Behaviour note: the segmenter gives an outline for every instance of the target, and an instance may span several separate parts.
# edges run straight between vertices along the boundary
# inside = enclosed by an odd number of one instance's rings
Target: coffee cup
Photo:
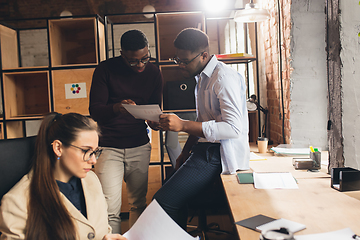
[[[258,142],[257,140],[258,148],[259,153],[267,153],[268,139],[269,138],[262,137],[258,137]]]

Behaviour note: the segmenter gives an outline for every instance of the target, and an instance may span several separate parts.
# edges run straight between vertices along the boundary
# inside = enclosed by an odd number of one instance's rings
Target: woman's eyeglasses
[[[90,160],[93,155],[95,156],[95,159],[98,159],[102,152],[102,148],[97,148],[97,149],[93,151],[90,149],[84,149],[74,145],[70,144],[70,146],[74,147],[81,150],[84,154],[83,156],[83,160],[86,162]]]

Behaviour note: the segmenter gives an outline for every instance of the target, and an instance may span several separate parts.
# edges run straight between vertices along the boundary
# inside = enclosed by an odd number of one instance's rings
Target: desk
[[[263,161],[250,161],[251,171],[258,172],[291,172],[298,182],[299,189],[255,189],[253,184],[239,184],[235,175],[221,175],[224,187],[234,222],[239,221],[260,214],[275,218],[284,218],[307,225],[306,229],[296,233],[295,235],[322,233],[350,227],[355,233],[360,234],[360,191],[352,192],[350,196],[345,193],[339,192],[330,187],[330,183],[331,177],[326,172],[325,168],[318,172],[308,172],[305,170],[295,170],[292,165],[292,157],[276,157],[271,154],[266,154],[267,160]],[[236,225],[238,235],[241,240],[258,240],[260,235],[258,232]]]

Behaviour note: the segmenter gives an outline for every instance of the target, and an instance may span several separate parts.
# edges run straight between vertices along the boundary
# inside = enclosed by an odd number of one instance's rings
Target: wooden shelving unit
[[[92,74],[97,64],[106,58],[105,43],[105,29],[103,20],[98,15],[82,17],[40,19],[47,23],[48,64],[47,66],[22,66],[22,58],[19,35],[21,31],[30,29],[16,29],[4,24],[0,24],[1,79],[1,94],[3,106],[3,118],[0,122],[3,130],[1,132],[3,138],[17,138],[27,136],[25,121],[41,120],[44,114],[54,111],[62,113],[75,112],[88,115],[89,96]],[[68,88],[74,85],[78,92],[72,93]]]

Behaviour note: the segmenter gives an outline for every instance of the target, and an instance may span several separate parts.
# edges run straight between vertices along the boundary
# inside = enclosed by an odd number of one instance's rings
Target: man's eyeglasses
[[[74,145],[70,144],[70,146],[74,147],[81,150],[84,154],[83,156],[83,160],[86,162],[90,160],[93,155],[95,156],[95,159],[98,159],[102,152],[102,148],[98,148],[94,151],[93,151],[90,149],[84,149]]]
[[[151,58],[151,53],[149,52],[148,56],[143,58],[139,60],[129,61],[127,57],[124,55],[122,55],[127,61],[131,67],[138,66],[136,65],[140,64],[140,62],[144,64],[147,64]]]
[[[204,53],[204,52],[205,51],[201,52],[195,56],[195,57],[188,61],[184,61],[180,60],[180,58],[176,56],[171,60],[173,60],[175,64],[181,65],[185,65],[185,66],[189,64],[196,59],[196,58]]]

